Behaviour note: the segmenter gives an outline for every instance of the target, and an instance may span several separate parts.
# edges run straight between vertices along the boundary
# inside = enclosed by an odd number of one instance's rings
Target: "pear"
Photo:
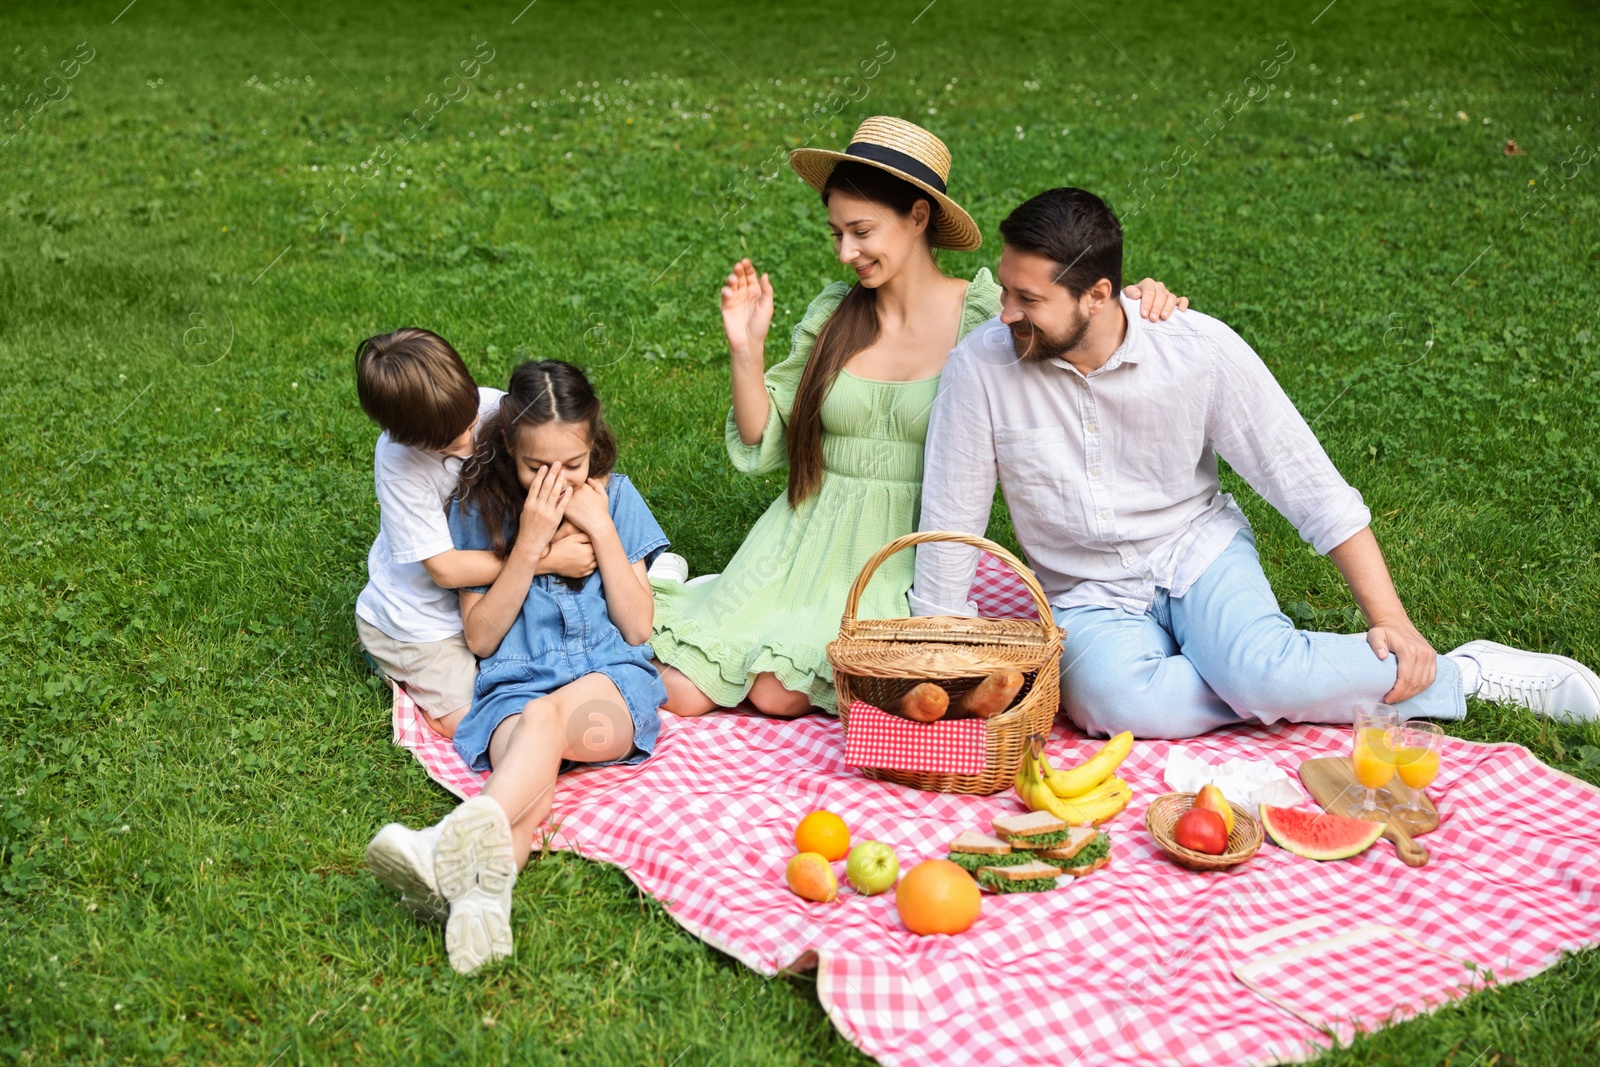
[[[820,854],[812,852],[803,852],[791,859],[786,868],[786,881],[790,889],[803,898],[823,903],[829,903],[838,899],[837,882],[827,859]]]
[[[1199,790],[1192,805],[1193,808],[1209,809],[1222,816],[1227,834],[1232,835],[1235,819],[1233,810],[1217,786],[1208,783]]]

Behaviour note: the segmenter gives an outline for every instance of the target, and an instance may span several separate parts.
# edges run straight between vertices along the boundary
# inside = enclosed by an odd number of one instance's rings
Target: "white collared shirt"
[[[1099,605],[1146,611],[1158,587],[1180,597],[1249,522],[1218,481],[1218,455],[1324,555],[1371,523],[1360,494],[1345,482],[1305,421],[1255,352],[1228,325],[1196,311],[1179,312],[1163,323],[1139,319],[1137,301],[1121,298],[1128,330],[1109,362],[1086,376],[1062,359],[1029,363],[1016,358],[1009,330],[996,318],[973,329],[948,358],[927,434],[920,529],[985,533],[998,477],[1018,540],[1053,607]],[[911,605],[914,614],[974,614],[967,597],[977,562],[976,549],[938,543],[919,546]]]

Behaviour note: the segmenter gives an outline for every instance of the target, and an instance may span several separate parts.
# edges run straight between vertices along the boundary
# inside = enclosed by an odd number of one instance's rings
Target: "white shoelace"
[[[1548,679],[1537,679],[1519,676],[1493,674],[1485,672],[1481,679],[1480,686],[1476,695],[1482,699],[1493,702],[1513,702],[1542,713],[1548,713],[1548,706],[1552,684]]]

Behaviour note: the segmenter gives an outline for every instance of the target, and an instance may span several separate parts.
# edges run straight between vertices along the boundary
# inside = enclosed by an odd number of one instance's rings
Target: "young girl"
[[[452,966],[464,974],[511,952],[509,912],[513,884],[531,849],[534,832],[548,814],[557,775],[574,764],[638,763],[650,755],[659,731],[658,708],[667,697],[646,645],[654,613],[647,567],[669,542],[631,481],[612,471],[616,448],[589,382],[578,367],[552,360],[522,364],[511,376],[507,394],[486,425],[450,509],[449,524],[456,548],[491,551],[505,563],[493,586],[460,589],[460,607],[467,645],[481,659],[472,704],[453,736],[456,750],[473,769],[493,771],[481,795],[463,803],[435,826],[418,832],[390,823],[368,845],[368,866],[418,914],[438,919],[448,910],[446,945]],[[535,573],[535,565],[565,522],[588,537],[597,569],[581,580]]]

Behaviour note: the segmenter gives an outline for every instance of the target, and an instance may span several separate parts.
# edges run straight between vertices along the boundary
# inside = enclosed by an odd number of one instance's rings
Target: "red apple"
[[[1223,817],[1215,811],[1205,808],[1191,808],[1178,819],[1174,831],[1174,838],[1180,846],[1194,851],[1218,856],[1226,851],[1228,835]]]

